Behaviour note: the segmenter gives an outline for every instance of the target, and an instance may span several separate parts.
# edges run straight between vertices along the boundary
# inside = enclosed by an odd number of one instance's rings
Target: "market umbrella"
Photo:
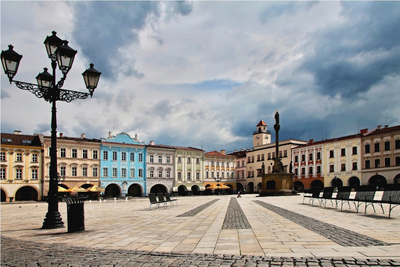
[[[58,192],[68,192],[68,189],[64,188],[60,186],[58,186]]]
[[[88,192],[99,192],[104,191],[106,190],[102,188],[95,185],[87,189]]]
[[[89,192],[85,189],[77,186],[73,186],[75,187],[68,189],[68,192],[75,192],[73,193],[80,192]]]

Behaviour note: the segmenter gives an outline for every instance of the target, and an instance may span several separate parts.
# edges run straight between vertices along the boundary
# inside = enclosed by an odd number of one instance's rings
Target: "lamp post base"
[[[63,228],[64,226],[60,213],[57,211],[53,212],[49,212],[47,213],[43,223],[42,229],[50,229]]]

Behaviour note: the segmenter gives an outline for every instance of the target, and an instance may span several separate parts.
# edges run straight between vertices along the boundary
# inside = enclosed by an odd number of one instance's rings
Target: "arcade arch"
[[[129,186],[128,191],[128,196],[137,197],[141,197],[143,194],[143,187],[142,189],[141,185],[137,184],[131,184],[133,185]]]
[[[30,186],[24,186],[20,188],[19,188],[16,193],[15,196],[15,200],[18,201],[22,201],[33,200],[37,201],[38,199],[38,193],[36,189]]]

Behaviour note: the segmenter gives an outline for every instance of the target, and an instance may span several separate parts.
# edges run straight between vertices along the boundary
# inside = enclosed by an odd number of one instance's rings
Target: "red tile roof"
[[[262,120],[258,123],[257,127],[262,126],[267,126],[267,124]]]
[[[205,153],[205,156],[209,156],[224,157],[228,157],[237,158],[234,156],[230,155],[226,155],[221,153],[217,151],[211,151],[213,152],[209,152]]]
[[[1,133],[1,144],[4,145],[13,145],[32,146],[42,146],[41,142],[38,136],[36,135],[31,135],[15,134],[5,133]]]

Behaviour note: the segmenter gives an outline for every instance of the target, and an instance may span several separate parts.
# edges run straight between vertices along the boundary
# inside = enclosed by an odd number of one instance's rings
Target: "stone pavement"
[[[149,209],[149,202],[147,198],[114,201],[85,203],[85,231],[76,233],[67,233],[67,228],[55,229],[40,229],[47,210],[47,203],[33,202],[1,204],[1,266],[400,266],[400,208],[394,209],[391,220],[379,211],[375,214],[370,206],[365,215],[347,207],[340,211],[330,207],[324,208],[302,204],[302,196],[268,197],[259,198],[254,195],[243,195],[238,200],[232,196],[206,196],[178,197],[178,205]],[[293,216],[302,215],[311,221],[317,220],[335,231],[345,230],[383,243],[373,245],[361,243],[356,246],[343,246],[322,235],[259,204],[258,200],[282,210],[290,211]],[[66,203],[59,203],[59,209],[64,222],[67,227]]]

